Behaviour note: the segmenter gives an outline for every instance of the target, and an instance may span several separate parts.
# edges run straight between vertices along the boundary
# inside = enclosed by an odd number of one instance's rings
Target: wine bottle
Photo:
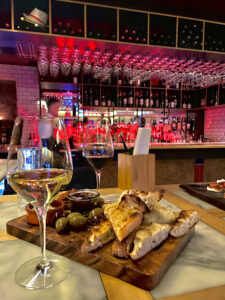
[[[135,106],[138,107],[139,105],[139,91],[136,90],[135,97]]]
[[[94,100],[93,97],[93,93],[92,89],[90,89],[89,96],[89,105],[92,106],[93,106],[94,102],[93,104]]]
[[[126,107],[127,107],[127,97],[126,92],[123,92],[123,106]]]
[[[102,97],[101,102],[101,106],[104,107],[106,106],[106,99],[104,94],[104,90],[102,90]]]
[[[156,93],[155,106],[157,108],[159,108],[159,95],[160,94]]]
[[[177,130],[180,131],[181,131],[182,127],[181,121],[179,117],[178,116],[177,123]]]
[[[123,91],[119,90],[118,95],[118,106],[121,107],[123,106],[122,96],[122,92]]]
[[[144,102],[143,93],[141,89],[139,100],[139,107],[143,107],[144,106]]]
[[[178,100],[177,102],[176,94],[174,97],[174,108],[177,108]]]
[[[151,91],[150,102],[150,107],[153,108],[154,106],[154,102],[152,93]]]
[[[99,100],[98,91],[96,88],[94,98],[94,106],[99,106]]]
[[[149,98],[149,93],[150,92],[146,91],[145,103],[145,107],[148,108],[149,108],[150,103]]]
[[[174,99],[172,98],[171,104],[171,108],[174,108],[175,106]]]
[[[177,129],[177,122],[175,117],[174,116],[172,122],[172,126],[171,126],[173,131],[176,131]]]
[[[128,105],[128,107],[133,107],[133,89],[130,89],[129,92]]]
[[[107,101],[107,106],[110,107],[112,106],[112,103],[111,98],[108,98]]]
[[[186,130],[186,119],[184,118],[183,117],[181,127],[183,132],[187,131]]]
[[[88,104],[88,93],[86,89],[84,92],[84,105],[87,106]]]

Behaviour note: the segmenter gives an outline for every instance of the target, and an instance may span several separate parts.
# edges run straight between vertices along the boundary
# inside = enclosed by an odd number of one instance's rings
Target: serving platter
[[[66,235],[59,235],[54,228],[47,226],[47,238],[46,243],[47,249],[77,262],[88,266],[104,273],[120,279],[124,281],[146,290],[150,290],[156,287],[169,268],[173,263],[194,234],[195,230],[193,227],[184,237],[176,238],[169,236],[166,241],[143,257],[136,261],[129,259],[123,259],[117,258],[112,255],[112,242],[97,250],[90,253],[81,253],[81,246],[88,233],[87,231],[76,232],[72,231]],[[37,245],[40,245],[39,234],[39,227],[27,224],[26,215],[18,218],[8,221],[6,225],[8,233],[16,237]]]
[[[225,202],[224,193],[209,191],[207,189],[208,184],[183,184],[179,186],[191,195],[199,198],[204,201],[213,205],[221,209],[225,210]]]

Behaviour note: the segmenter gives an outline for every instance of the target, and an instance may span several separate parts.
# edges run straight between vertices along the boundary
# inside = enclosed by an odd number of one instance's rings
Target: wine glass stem
[[[40,236],[41,254],[41,260],[39,264],[39,267],[44,268],[48,266],[49,266],[49,262],[46,256],[46,222],[47,208],[43,207],[39,207],[41,208],[37,208],[37,213],[39,221],[40,231]]]
[[[101,174],[101,170],[97,170],[96,172],[96,176],[97,190],[99,193],[100,189],[100,184]]]

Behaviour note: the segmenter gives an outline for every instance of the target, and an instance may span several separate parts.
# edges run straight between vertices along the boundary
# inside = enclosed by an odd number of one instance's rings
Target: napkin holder
[[[146,191],[151,191],[155,189],[155,154],[139,155],[131,155],[120,153],[118,156],[118,187],[121,189],[134,189]]]

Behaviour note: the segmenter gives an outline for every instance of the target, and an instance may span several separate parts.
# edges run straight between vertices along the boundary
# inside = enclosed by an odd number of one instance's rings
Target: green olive
[[[71,213],[67,216],[68,220],[69,220],[75,216],[80,216],[82,215],[78,212],[74,212],[72,213]]]
[[[81,215],[76,215],[72,217],[71,217],[69,221],[70,223],[71,228],[75,230],[77,230],[85,228],[87,222],[87,218]]]
[[[94,205],[97,206],[102,206],[104,202],[104,199],[101,197],[99,197],[95,200]]]
[[[55,226],[56,229],[59,234],[64,234],[69,233],[70,229],[70,225],[69,220],[65,217],[61,217],[63,218],[60,218],[56,221]]]
[[[104,210],[102,208],[98,207],[99,208],[96,208],[90,211],[89,214],[89,218],[97,217],[98,216],[104,213]]]

